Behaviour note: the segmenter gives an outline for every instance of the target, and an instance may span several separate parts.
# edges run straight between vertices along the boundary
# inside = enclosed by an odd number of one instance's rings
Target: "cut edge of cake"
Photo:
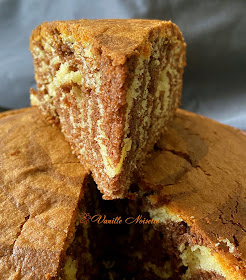
[[[133,179],[133,173],[143,162],[147,154],[164,131],[180,102],[182,83],[182,77],[185,64],[185,44],[181,33],[176,25],[170,22],[151,20],[80,20],[78,21],[59,21],[42,24],[34,30],[30,40],[30,48],[34,58],[35,76],[37,83],[37,91],[31,90],[31,104],[39,107],[46,117],[60,122],[62,130],[82,164],[89,166],[96,182],[105,199],[123,198],[131,195],[128,191]]]
[[[193,277],[201,277],[203,274],[208,276],[204,279],[216,279],[241,280],[245,279],[245,275],[240,273],[240,269],[233,262],[229,262],[229,258],[223,258],[223,255],[216,249],[221,243],[228,247],[230,253],[235,250],[235,245],[230,242],[227,238],[223,239],[215,244],[209,242],[205,246],[203,238],[204,233],[192,231],[192,235],[190,235],[189,231],[192,227],[192,221],[184,218],[181,218],[179,213],[172,212],[168,207],[163,206],[159,208],[149,209],[148,212],[151,218],[159,220],[159,225],[167,229],[163,231],[164,233],[172,227],[173,233],[184,230],[185,227],[189,230],[179,237],[183,238],[183,242],[179,240],[172,239],[171,235],[169,232],[170,241],[168,250],[176,250],[179,255],[180,263],[179,265],[181,265],[187,268],[186,272],[182,276],[183,280],[193,279]],[[202,245],[194,241],[194,240],[199,238],[200,236]],[[188,234],[188,238],[184,235]]]

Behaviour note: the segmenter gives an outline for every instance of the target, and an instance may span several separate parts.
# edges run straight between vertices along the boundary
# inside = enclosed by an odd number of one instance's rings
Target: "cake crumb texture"
[[[60,123],[63,133],[83,165],[88,165],[98,186],[105,199],[123,198],[131,195],[128,191],[130,185],[134,180],[133,175],[138,166],[142,164],[145,159],[147,152],[151,150],[172,117],[180,102],[182,83],[182,79],[185,63],[185,44],[181,33],[177,26],[171,22],[154,20],[84,20],[45,22],[34,30],[30,39],[30,48],[34,59],[35,77],[37,84],[37,91],[31,89],[31,104],[38,107],[46,117]]]

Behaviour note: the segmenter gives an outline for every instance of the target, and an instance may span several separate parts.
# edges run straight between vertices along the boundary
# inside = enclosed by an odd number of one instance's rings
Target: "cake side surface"
[[[62,272],[62,268],[66,261],[66,252],[72,242],[75,231],[75,223],[78,212],[78,203],[83,199],[84,193],[83,183],[89,171],[81,165],[76,157],[72,154],[69,146],[59,129],[52,126],[41,120],[39,111],[34,108],[29,108],[0,114],[0,129],[1,133],[0,148],[1,152],[0,161],[0,178],[1,182],[0,199],[1,216],[0,229],[0,246],[1,250],[0,259],[0,274],[2,279],[58,279]],[[65,274],[63,280],[74,279]],[[86,243],[86,235],[81,237]],[[88,263],[85,258],[84,262]]]
[[[35,75],[37,83],[37,91],[31,90],[31,103],[38,106],[46,116],[51,117],[55,120],[60,121],[63,132],[83,164],[88,164],[100,189],[104,194],[104,198],[121,198],[127,196],[128,188],[132,180],[133,171],[144,159],[146,154],[153,146],[173,115],[179,103],[182,85],[182,76],[185,63],[185,44],[178,28],[170,22],[143,20],[81,20],[76,21],[44,23],[34,30],[30,40],[30,48],[34,57]]]
[[[140,174],[141,180],[141,189],[145,192],[155,192],[149,196],[147,209],[151,217],[159,220],[160,224],[158,230],[163,233],[165,245],[175,264],[173,270],[182,267],[181,279],[245,279],[246,275],[245,234],[245,191],[246,183],[244,173],[246,162],[246,137],[241,131],[213,121],[201,116],[180,110],[178,110],[176,116],[167,133],[158,143]]]

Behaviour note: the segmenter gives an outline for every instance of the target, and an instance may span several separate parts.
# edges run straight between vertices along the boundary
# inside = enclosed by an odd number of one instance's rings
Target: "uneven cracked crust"
[[[142,164],[147,152],[151,150],[179,105],[182,85],[182,77],[185,64],[185,44],[181,33],[174,23],[155,20],[81,20],[72,21],[43,23],[33,31],[30,41],[30,48],[34,57],[35,75],[37,83],[37,91],[31,90],[31,103],[38,106],[46,116],[54,121],[60,121],[62,130],[82,164],[87,164],[92,171],[95,180],[105,199],[123,198],[129,195],[128,188],[133,179],[133,171]]]
[[[246,179],[245,175],[246,165],[246,136],[238,130],[197,115],[179,110],[165,137],[159,141],[143,169],[140,173],[142,190],[154,193],[149,198],[149,204],[147,208],[151,217],[159,218],[164,226],[160,230],[167,236],[169,252],[173,257],[176,267],[181,264],[187,269],[181,279],[246,279],[246,273],[246,186]],[[203,277],[198,275],[202,272]]]
[[[57,279],[61,274],[62,268],[66,261],[66,251],[73,240],[78,204],[84,195],[83,183],[89,171],[83,167],[72,153],[70,148],[59,129],[52,126],[41,120],[38,110],[33,108],[7,112],[0,115],[0,192],[0,271],[1,279]],[[83,263],[88,264],[86,258]]]

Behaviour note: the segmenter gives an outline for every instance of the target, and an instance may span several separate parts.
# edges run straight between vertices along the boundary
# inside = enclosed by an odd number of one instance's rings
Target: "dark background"
[[[170,20],[177,24],[183,33],[187,46],[187,66],[185,70],[182,103],[182,108],[205,115],[225,123],[241,128],[246,130],[246,14],[246,0],[143,0],[39,0],[0,0],[0,107],[17,108],[29,106],[29,88],[35,86],[31,55],[29,51],[29,37],[32,30],[39,24],[44,21],[89,18],[152,18]]]

